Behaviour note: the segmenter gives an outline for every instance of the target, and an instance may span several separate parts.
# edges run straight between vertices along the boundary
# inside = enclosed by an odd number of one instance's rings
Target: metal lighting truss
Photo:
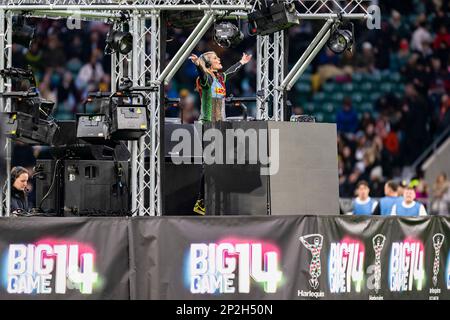
[[[216,14],[220,11],[232,11],[237,15],[244,15],[251,10],[259,7],[262,0],[0,0],[0,69],[12,66],[12,34],[11,27],[13,14],[23,14],[51,18],[61,18],[74,17],[83,20],[93,20],[102,21],[119,18],[121,10],[127,10],[130,14],[130,30],[133,34],[133,51],[127,55],[112,54],[112,67],[111,90],[114,91],[118,80],[125,76],[131,77],[135,86],[148,86],[148,79],[154,90],[144,92],[148,105],[150,117],[150,124],[147,132],[140,140],[129,143],[131,154],[131,168],[130,187],[132,195],[132,214],[157,216],[162,214],[161,173],[161,140],[160,135],[163,118],[163,106],[160,100],[163,85],[169,82],[201,38],[214,22]],[[257,36],[257,119],[283,121],[283,99],[286,90],[290,89],[312,59],[307,57],[318,52],[319,46],[327,42],[319,38],[312,49],[308,48],[291,72],[285,77],[284,32],[277,32],[271,36]],[[198,10],[205,11],[204,17],[166,67],[161,72],[160,13],[167,10]],[[366,6],[371,2],[367,0],[287,0],[286,3],[294,3],[301,19],[318,19],[332,21],[341,17],[347,19],[363,19],[369,16]],[[7,172],[8,176],[5,186],[4,202],[7,216],[9,212],[10,184],[10,140],[7,138],[6,148]],[[0,99],[0,108],[5,111],[11,108],[8,99]],[[11,89],[0,79],[0,93]],[[272,116],[269,116],[269,105],[272,105]],[[149,161],[144,161],[148,155]]]
[[[4,10],[0,10],[0,70],[11,67],[12,65],[12,14]],[[10,198],[11,186],[10,181],[11,177],[10,173],[11,171],[11,140],[7,138],[4,146],[0,146],[0,148],[4,148],[4,152],[6,160],[6,180],[5,180],[0,193],[0,216],[9,216],[10,210]],[[4,112],[11,111],[11,104],[10,99],[6,99],[0,98],[0,110]],[[11,91],[11,81],[9,78],[6,83],[2,77],[0,77],[0,92],[4,92]],[[4,182],[1,180],[0,184]]]
[[[262,120],[284,121],[284,96],[287,90],[290,90],[297,80],[301,76],[317,53],[321,50],[326,41],[320,41],[324,37],[329,37],[329,33],[322,33],[315,38],[298,61],[292,71],[285,77],[285,67],[286,63],[284,53],[284,45],[283,32],[278,32],[271,35],[261,36],[257,36],[257,115],[257,119]],[[286,0],[285,3],[294,4],[299,13],[298,18],[305,20],[318,20],[333,21],[337,19],[365,19],[370,18],[372,13],[369,9],[372,1],[366,0],[350,0],[346,1],[336,0]],[[254,3],[253,9],[260,9],[260,3],[266,0],[259,0]],[[288,76],[291,81],[289,82],[285,81]],[[269,114],[271,108],[272,115]]]

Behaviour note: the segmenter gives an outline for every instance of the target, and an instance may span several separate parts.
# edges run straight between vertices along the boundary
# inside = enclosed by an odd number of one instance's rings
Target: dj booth
[[[164,215],[193,215],[192,210],[200,189],[202,173],[205,181],[205,202],[207,215],[286,215],[307,212],[313,214],[330,215],[339,213],[336,137],[335,124],[313,123],[253,121],[228,121],[214,124],[182,124],[166,123],[165,127],[164,210]],[[96,212],[100,215],[123,215],[130,210],[130,196],[129,179],[131,167],[128,160],[129,155],[122,144],[113,151],[107,146],[83,145],[70,141],[77,149],[73,152],[82,153],[82,159],[78,156],[67,156],[67,149],[63,160],[55,160],[61,156],[59,148],[54,148],[53,159],[38,159],[36,167],[39,172],[36,178],[37,202],[44,211],[67,216],[79,216]],[[202,145],[202,137],[212,132],[220,138],[215,146],[217,158],[211,163],[205,163],[203,156],[213,142],[207,141]],[[181,140],[178,134],[181,130],[188,135],[190,148],[179,151]],[[64,125],[65,138],[75,129],[75,125],[67,121]]]

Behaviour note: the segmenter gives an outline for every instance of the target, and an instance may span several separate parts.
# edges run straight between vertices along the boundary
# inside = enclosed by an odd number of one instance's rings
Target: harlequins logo
[[[373,243],[373,247],[375,254],[375,270],[374,274],[375,280],[375,285],[374,285],[376,293],[378,293],[381,287],[381,253],[383,249],[386,238],[383,234],[378,234],[372,239]]]
[[[311,235],[306,235],[299,238],[302,244],[310,251],[312,255],[312,259],[311,259],[309,271],[311,278],[309,281],[310,286],[314,289],[317,289],[319,285],[318,279],[321,274],[321,266],[320,253],[322,248],[323,242],[323,236],[319,234],[309,234]]]
[[[435,256],[433,266],[433,275],[432,279],[434,287],[438,286],[437,285],[437,282],[440,264],[440,250],[445,238],[443,234],[439,233],[436,233],[433,237],[433,245],[435,253]]]

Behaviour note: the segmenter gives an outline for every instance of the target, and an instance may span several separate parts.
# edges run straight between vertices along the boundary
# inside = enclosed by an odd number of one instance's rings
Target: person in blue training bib
[[[352,214],[355,215],[372,215],[378,203],[378,202],[370,198],[369,194],[370,190],[368,183],[363,180],[358,182],[356,190],[357,196],[352,203],[352,209],[353,207]]]
[[[404,190],[403,201],[400,201],[393,206],[391,211],[391,215],[404,216],[426,216],[427,212],[423,204],[415,201],[416,195],[415,191],[413,187],[408,187]]]
[[[384,186],[384,189],[385,197],[381,198],[374,212],[374,215],[378,215],[387,216],[391,214],[392,208],[396,203],[401,202],[400,198],[398,195],[398,185],[395,181],[389,180],[391,181],[386,182]]]

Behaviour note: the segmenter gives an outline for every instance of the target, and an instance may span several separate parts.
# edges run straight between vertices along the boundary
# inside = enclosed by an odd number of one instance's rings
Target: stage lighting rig
[[[227,48],[234,47],[240,43],[244,38],[243,34],[236,25],[230,22],[220,22],[214,26],[214,33],[213,38],[216,43],[221,47]]]
[[[300,22],[294,3],[285,3],[281,0],[276,0],[272,1],[268,0],[262,0],[260,10],[256,10],[248,14],[248,18],[250,31],[251,34],[268,35],[289,28],[294,25],[298,25]]]
[[[107,35],[106,40],[105,54],[111,54],[115,52],[118,52],[122,54],[128,54],[132,50],[133,46],[133,37],[129,30],[129,25],[128,21],[129,19],[128,15],[122,12],[121,17],[118,23],[112,23],[110,30]],[[123,24],[123,31],[116,30],[114,29],[117,24]]]
[[[331,34],[327,44],[330,50],[337,54],[342,54],[346,49],[352,51],[352,47],[354,42],[354,26],[352,22],[347,22],[337,21],[332,27]]]
[[[18,16],[13,17],[13,23],[12,27],[13,35],[13,42],[21,45],[27,48],[29,48],[34,38],[35,32],[35,28],[32,27],[26,24],[25,21],[23,14],[21,14]]]
[[[55,133],[58,127],[54,120],[50,117],[54,109],[54,102],[40,98],[35,87],[31,87],[26,91],[16,91],[0,93],[0,98],[11,98],[11,112],[3,112],[2,129],[7,136],[14,140],[33,145],[51,145]],[[35,84],[34,76],[30,70],[14,68],[0,70],[0,74],[4,79],[27,80],[32,84]]]
[[[87,100],[84,105],[84,114],[77,114],[77,137],[90,142],[103,144],[107,140],[119,141],[122,140],[137,140],[147,131],[148,125],[147,107],[145,103],[136,103],[135,101],[139,99],[145,102],[146,100],[143,94],[137,91],[146,89],[148,88],[134,88],[130,79],[124,78],[118,86],[119,90],[113,94],[104,92],[90,93]],[[86,113],[86,104],[93,103],[97,106],[94,113]]]

